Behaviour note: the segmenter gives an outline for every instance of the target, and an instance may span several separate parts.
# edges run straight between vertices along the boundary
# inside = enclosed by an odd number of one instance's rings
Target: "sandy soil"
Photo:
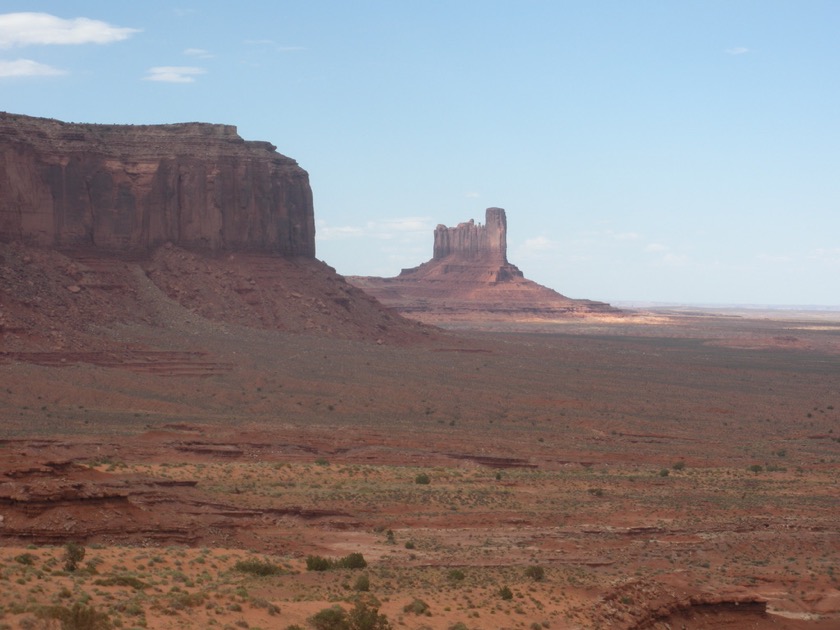
[[[306,627],[313,613],[336,604],[349,610],[361,598],[387,616],[394,628],[449,628],[460,622],[469,628],[836,628],[840,623],[840,379],[840,321],[655,313],[616,318],[484,323],[490,332],[467,331],[468,323],[447,322],[448,333],[388,319],[350,322],[337,337],[325,322],[295,314],[301,330],[280,329],[265,313],[257,323],[216,305],[198,313],[190,301],[213,292],[225,262],[195,274],[189,300],[167,291],[172,279],[149,284],[130,269],[117,279],[142,298],[142,306],[91,295],[81,315],[107,305],[111,318],[61,321],[61,304],[50,302],[53,268],[45,264],[42,276],[5,274],[6,288],[35,279],[26,306],[4,294],[0,392],[0,627],[58,627],[49,619],[80,605],[99,612],[119,628]],[[367,568],[307,571],[307,556],[338,558],[363,553]],[[86,554],[74,572],[64,567],[67,542],[83,544]],[[295,304],[307,300],[307,275],[285,290]],[[237,563],[250,559],[272,569],[272,575],[256,575]],[[28,256],[34,266],[39,254],[15,251],[4,258]],[[243,263],[241,277],[261,277]]]

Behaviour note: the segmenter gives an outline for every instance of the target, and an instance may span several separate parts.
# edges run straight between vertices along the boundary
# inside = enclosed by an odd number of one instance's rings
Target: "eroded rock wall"
[[[148,251],[167,241],[189,249],[244,251],[306,257],[315,257],[314,209],[308,175],[294,160],[278,153],[271,143],[244,141],[233,126],[198,123],[162,125],[100,125],[68,123],[0,112],[0,240],[64,248],[84,247],[120,251]]]
[[[505,212],[502,208],[488,208],[486,212],[485,225],[477,224],[472,220],[462,223],[455,227],[448,227],[444,225],[437,225],[434,234],[434,241],[433,260],[440,260],[450,257],[462,261],[472,262],[476,261],[487,262],[507,263],[506,248],[506,234],[507,226]]]

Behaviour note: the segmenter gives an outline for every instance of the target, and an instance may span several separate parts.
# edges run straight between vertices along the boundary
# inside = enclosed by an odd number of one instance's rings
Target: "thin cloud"
[[[536,252],[540,252],[554,249],[557,245],[552,240],[544,236],[533,237],[535,238],[526,239],[522,248],[525,253]]]
[[[183,51],[184,55],[191,57],[203,59],[209,59],[214,57],[214,55],[208,51],[204,49],[196,48],[188,48]]]
[[[21,77],[44,76],[55,76],[67,74],[66,72],[60,69],[28,59],[20,59],[11,61],[0,60],[0,77]]]
[[[434,227],[429,217],[403,217],[376,221],[368,221],[362,226],[331,226],[325,221],[318,221],[317,234],[318,239],[323,241],[340,240],[351,238],[368,238],[380,240],[400,240],[408,238],[412,238],[416,235],[431,236]]]
[[[330,240],[340,240],[357,237],[364,236],[364,232],[362,228],[350,226],[329,226],[325,224],[319,224],[317,231],[318,238],[325,241]]]
[[[808,256],[811,260],[815,260],[823,264],[827,264],[831,265],[840,264],[840,247],[834,248],[817,248]]]
[[[733,47],[725,50],[726,53],[730,55],[742,55],[751,52],[750,48],[742,47]]]
[[[32,45],[58,45],[105,44],[124,40],[141,30],[133,28],[117,27],[102,21],[81,17],[70,19],[64,19],[47,13],[27,12],[0,14],[0,48],[22,47]]]
[[[207,73],[204,68],[188,66],[161,66],[151,68],[147,71],[147,75],[143,80],[172,83],[190,83],[195,82],[195,77]]]
[[[621,241],[625,241],[638,240],[642,236],[635,232],[623,232],[617,233],[613,232],[609,232],[610,237],[615,240]]]
[[[476,192],[468,192],[463,196],[466,198],[478,198],[480,197],[480,193]]]

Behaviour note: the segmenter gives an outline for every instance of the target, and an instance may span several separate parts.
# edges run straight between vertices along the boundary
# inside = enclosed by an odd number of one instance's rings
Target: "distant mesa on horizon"
[[[513,322],[540,321],[598,314],[621,314],[620,310],[602,302],[570,298],[525,278],[523,272],[507,260],[507,220],[504,208],[491,207],[486,210],[484,226],[471,219],[452,228],[439,224],[435,229],[432,259],[416,267],[402,270],[398,276],[391,278],[348,276],[348,281],[404,315],[429,323],[438,324],[447,322],[499,320]]]

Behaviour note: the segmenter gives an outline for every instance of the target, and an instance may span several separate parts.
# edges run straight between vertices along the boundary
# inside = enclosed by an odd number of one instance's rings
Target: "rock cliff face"
[[[500,208],[487,208],[486,213],[486,220],[485,225],[477,224],[472,219],[453,228],[442,225],[437,226],[434,233],[434,247],[433,260],[442,260],[448,257],[453,257],[460,260],[481,261],[492,263],[507,264],[506,250],[507,246],[506,241],[507,224],[504,210]]]
[[[349,277],[349,282],[369,293],[385,304],[406,315],[425,322],[444,325],[448,323],[502,321],[509,323],[560,318],[572,315],[603,314],[619,314],[618,310],[605,303],[571,299],[525,278],[521,270],[507,260],[507,225],[505,211],[500,208],[487,208],[485,226],[471,220],[452,228],[440,225],[435,229],[433,258],[417,267],[404,270],[395,278]]]
[[[313,201],[307,173],[293,160],[278,153],[271,143],[243,141],[233,126],[196,123],[139,126],[75,124],[0,112],[0,241],[64,248],[92,247],[111,251],[148,251],[167,241],[188,249],[243,251],[312,258],[315,254]]]

